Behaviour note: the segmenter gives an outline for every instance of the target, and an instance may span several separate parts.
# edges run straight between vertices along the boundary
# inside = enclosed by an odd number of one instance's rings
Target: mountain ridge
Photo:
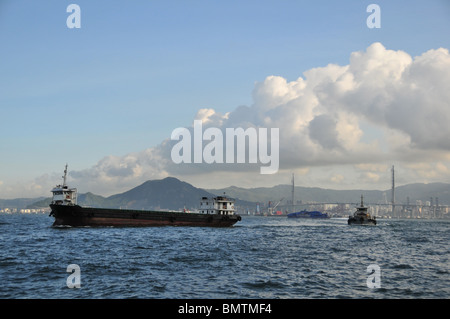
[[[209,197],[225,194],[236,199],[236,205],[253,209],[257,203],[277,202],[283,199],[283,204],[291,203],[292,185],[281,184],[271,187],[243,188],[238,186],[216,189],[207,189],[199,188],[173,177],[169,177],[158,180],[149,180],[127,191],[106,197],[89,192],[78,195],[78,204],[85,206],[111,208],[179,210],[184,208],[191,209],[197,209],[202,196]],[[295,186],[295,198],[296,204],[310,202],[336,202],[357,203],[363,194],[366,203],[380,203],[384,201],[390,204],[391,198],[391,190],[364,190],[360,189],[346,190],[337,190],[314,187]],[[450,183],[414,183],[396,187],[395,192],[396,204],[405,204],[408,196],[411,204],[415,204],[417,199],[424,203],[432,198],[434,203],[437,197],[440,205],[450,205]],[[48,207],[52,198],[40,197],[35,199],[0,200],[0,208],[8,204],[18,203],[27,208],[39,208]]]
[[[297,205],[298,200],[303,203],[308,202],[341,203],[357,203],[362,194],[366,202],[375,203],[391,203],[391,189],[383,190],[367,190],[361,189],[339,190],[314,187],[295,186],[294,191],[294,199]],[[432,197],[434,203],[437,197],[440,205],[450,205],[450,183],[413,183],[395,187],[395,202],[398,204],[406,204],[408,196],[410,204],[415,204],[418,199],[424,203]],[[221,193],[225,192],[232,197],[237,197],[241,194],[246,196],[247,201],[257,202],[278,201],[280,200],[292,202],[292,185],[281,184],[271,187],[245,188],[234,186],[217,189],[206,189],[210,192],[215,193]]]

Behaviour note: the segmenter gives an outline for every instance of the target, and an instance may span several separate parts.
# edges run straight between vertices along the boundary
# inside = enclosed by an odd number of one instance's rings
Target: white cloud
[[[417,178],[428,180],[433,179],[445,177],[448,179],[450,178],[450,163],[436,162],[432,162],[428,163],[424,162],[418,163],[409,163],[405,165],[406,170],[407,168],[408,173]]]
[[[366,182],[371,183],[375,183],[379,181],[380,179],[380,175],[375,173],[369,172],[365,172],[365,173],[361,175],[360,179],[363,179],[365,183]]]
[[[447,86],[450,81],[450,56],[447,49],[430,50],[415,58],[402,51],[387,50],[381,43],[374,43],[364,51],[350,53],[350,65],[342,66],[332,64],[307,70],[296,80],[289,82],[284,77],[272,75],[255,85],[253,92],[253,105],[241,106],[226,114],[217,113],[214,109],[200,109],[194,118],[203,120],[204,126],[224,128],[275,127],[280,129],[280,170],[291,171],[300,168],[336,165],[358,165],[359,176],[374,182],[380,181],[381,168],[391,167],[385,162],[401,161],[412,162],[423,159],[431,150],[436,163],[449,155],[450,147],[450,91]],[[125,184],[134,180],[169,175],[187,176],[214,171],[228,171],[230,180],[235,177],[232,172],[241,173],[249,169],[248,165],[205,164],[175,165],[170,160],[170,151],[173,141],[167,140],[155,148],[123,157],[106,157],[85,173],[105,181]],[[377,130],[379,136],[372,136],[365,130],[364,123],[368,123]],[[333,181],[339,181],[341,174],[335,173]],[[255,169],[251,174],[258,174],[259,170]]]
[[[337,184],[345,182],[347,186],[357,183],[383,183],[389,188],[389,166],[394,162],[413,178],[410,182],[450,179],[450,89],[450,52],[443,48],[430,50],[414,58],[405,52],[386,49],[381,43],[374,43],[365,50],[351,53],[349,65],[341,66],[332,64],[307,70],[297,79],[290,82],[280,76],[272,75],[256,84],[252,93],[253,103],[248,106],[241,106],[223,115],[210,108],[201,109],[192,117],[203,121],[204,127],[233,128],[263,127],[280,129],[280,169],[278,174],[271,176],[260,176],[259,165],[239,164],[174,164],[171,160],[170,151],[175,142],[168,138],[156,147],[123,156],[106,156],[90,169],[71,172],[71,178],[84,189],[96,192],[111,193],[127,189],[147,180],[172,176],[179,177],[205,187],[217,187],[235,185],[258,186],[264,184],[289,183],[291,171],[301,172],[303,182],[313,183],[320,181]],[[321,173],[320,168],[335,168],[334,172]],[[353,175],[348,171],[344,167],[352,167]]]
[[[330,180],[332,183],[336,183],[339,184],[343,182],[345,178],[343,175],[339,174],[333,174],[333,175],[330,179]]]
[[[165,167],[166,159],[161,157],[158,148],[150,148],[140,152],[132,153],[122,156],[107,156],[100,160],[97,164],[90,168],[80,171],[70,171],[71,182],[78,185],[83,189],[97,193],[101,190],[102,194],[111,194],[125,190],[147,180],[164,178],[168,176]]]
[[[389,165],[382,164],[364,163],[360,164],[355,165],[355,168],[358,170],[364,171],[375,172],[379,173],[388,171],[391,168],[387,166]]]
[[[44,174],[38,177],[37,177],[30,181],[16,180],[13,182],[8,182],[6,181],[2,183],[0,181],[0,198],[32,198],[42,196],[50,196],[50,191],[55,184],[61,182],[60,178],[61,174]]]

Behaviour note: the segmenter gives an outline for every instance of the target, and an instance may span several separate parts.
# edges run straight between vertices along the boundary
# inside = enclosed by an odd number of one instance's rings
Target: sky
[[[321,1],[277,0],[212,1],[198,0],[168,1],[0,0],[0,199],[49,196],[51,187],[60,183],[65,164],[69,165],[69,183],[83,193],[88,192],[106,196],[125,191],[148,180],[173,176],[201,188],[242,187],[269,187],[280,184],[290,184],[293,173],[296,185],[337,189],[389,189],[391,185],[391,166],[395,166],[397,185],[412,183],[450,182],[450,2],[445,0],[415,1]],[[203,129],[216,128],[225,134],[227,128],[279,129],[278,167],[274,174],[261,174],[261,156],[252,164],[249,157],[244,163],[175,163],[171,152],[179,140],[170,139],[175,129],[185,128],[194,135],[194,120],[202,120]],[[69,28],[67,20],[73,11],[66,12],[70,4],[78,4],[80,28]],[[370,4],[378,4],[380,28],[369,28],[367,20],[374,21],[374,11],[366,11]],[[276,146],[270,138],[267,147]]]

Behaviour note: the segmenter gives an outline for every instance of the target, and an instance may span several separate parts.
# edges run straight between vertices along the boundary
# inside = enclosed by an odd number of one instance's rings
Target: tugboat
[[[356,212],[352,215],[354,216],[349,216],[348,223],[348,225],[376,225],[377,223],[375,217],[372,217],[368,212],[368,208],[370,207],[365,207],[363,203],[363,197],[361,194],[361,203],[359,207],[356,207]]]
[[[77,205],[77,189],[68,187],[66,183],[67,171],[67,163],[64,172],[63,181],[63,185],[58,185],[51,190],[53,197],[50,205],[51,211],[50,216],[56,218],[52,226],[70,226],[74,227],[91,226],[118,226],[122,227],[141,226],[192,226],[215,227],[229,227],[241,220],[241,216],[235,213],[234,205],[235,200],[224,195],[211,198],[203,197],[201,203],[201,209],[196,213],[191,213],[184,211],[150,211],[84,207]]]
[[[310,218],[317,219],[317,218],[321,219],[325,218],[329,218],[328,214],[327,213],[323,213],[319,211],[309,211],[303,210],[303,211],[291,213],[287,214],[287,217],[290,218]]]

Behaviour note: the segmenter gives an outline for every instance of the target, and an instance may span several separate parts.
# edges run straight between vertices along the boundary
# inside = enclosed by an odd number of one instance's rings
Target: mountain
[[[99,207],[103,207],[103,206],[107,200],[107,199],[99,195],[96,195],[92,193],[89,192],[85,194],[78,194],[78,202],[79,204],[84,206]],[[51,198],[43,198],[39,200],[35,199],[33,200],[35,201],[25,207],[28,209],[43,208],[44,208],[49,206],[51,202]]]
[[[31,205],[37,201],[40,201],[46,199],[43,197],[39,197],[41,198],[28,198],[8,199],[0,199],[0,209],[9,208],[23,208],[29,205]]]
[[[78,194],[77,203],[82,206],[105,208],[117,208],[147,210],[155,210],[164,209],[168,210],[197,209],[201,198],[205,196],[210,197],[215,195],[172,177],[168,177],[164,179],[148,181],[126,192],[106,197],[101,196],[90,193],[82,194]],[[48,207],[51,201],[51,198],[44,198],[26,207],[33,208]]]
[[[366,203],[391,203],[391,189],[383,191],[379,190],[336,190],[311,187],[304,187],[296,186],[294,190],[294,200],[304,202],[343,203],[358,203],[362,194]],[[406,204],[408,196],[411,204],[415,204],[417,199],[424,203],[433,197],[434,204],[437,197],[440,205],[450,205],[450,184],[446,183],[434,183],[426,184],[416,183],[395,187],[395,202],[399,204],[403,203]],[[246,189],[234,186],[221,189],[207,189],[210,193],[219,194],[225,192],[232,197],[244,199],[252,202],[267,203],[268,201],[277,202],[283,199],[284,204],[292,200],[292,185],[278,185],[273,187],[266,187]]]
[[[105,207],[120,207],[130,209],[160,209],[179,210],[185,207],[191,209],[198,208],[201,197],[215,196],[213,194],[172,177],[168,177],[164,179],[148,181],[126,192],[108,197],[105,201]]]
[[[83,206],[113,208],[142,209],[159,209],[180,210],[184,208],[191,209],[197,209],[202,196],[210,197],[225,194],[236,199],[236,205],[244,209],[253,209],[257,203],[276,203],[282,199],[282,205],[288,204],[291,200],[292,185],[279,185],[272,187],[264,187],[247,189],[234,186],[221,189],[206,189],[197,188],[188,183],[184,182],[172,177],[168,177],[164,179],[148,181],[123,193],[105,197],[90,193],[78,194],[78,204]],[[366,203],[390,203],[391,197],[391,190],[336,190],[311,187],[305,187],[295,186],[295,202],[299,202],[346,203],[358,203],[362,193]],[[411,204],[415,204],[418,199],[424,204],[432,198],[434,205],[437,197],[440,205],[450,205],[450,183],[436,183],[424,184],[418,183],[395,187],[396,204],[406,204],[408,196]],[[0,200],[0,207],[20,207],[35,208],[48,207],[51,200],[50,198]]]
[[[294,192],[294,199],[296,203],[301,201],[302,203],[311,202],[336,203],[338,202],[347,203],[355,203],[359,201],[362,193],[365,199],[372,202],[374,200],[379,201],[382,191],[350,190],[337,190],[317,188],[313,188],[296,186]],[[208,191],[216,194],[225,192],[232,197],[244,198],[253,202],[266,203],[270,201],[275,203],[281,200],[283,204],[290,203],[292,200],[292,185],[278,185],[273,187],[266,187],[246,189],[234,186],[222,189],[208,189]]]
[[[410,196],[410,203],[415,203],[416,200],[420,200],[424,203],[432,198],[434,205],[437,197],[439,205],[450,205],[450,184],[446,183],[431,183],[427,184],[419,183],[410,184],[401,186],[395,188],[395,195],[396,199],[398,198],[400,202],[406,203],[406,198]],[[390,190],[387,191],[390,195]]]

